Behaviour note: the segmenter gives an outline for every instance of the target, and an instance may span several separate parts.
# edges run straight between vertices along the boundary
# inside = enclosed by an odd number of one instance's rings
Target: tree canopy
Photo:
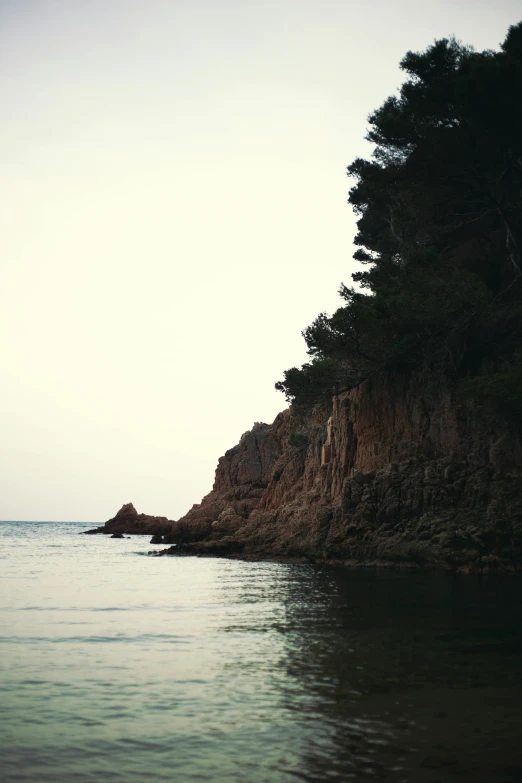
[[[456,376],[479,376],[487,370],[510,375],[506,367],[522,346],[522,22],[510,28],[500,51],[477,52],[453,38],[438,40],[423,53],[408,52],[400,64],[407,77],[400,90],[370,115],[367,139],[375,145],[370,161],[359,157],[347,169],[354,182],[348,200],[358,217],[355,259],[365,267],[351,276],[356,286],[341,286],[342,306],[332,315],[321,313],[303,333],[311,359],[302,368],[290,368],[276,385],[294,405],[307,407],[339,390],[352,388],[378,371],[394,369],[407,371],[424,363]]]

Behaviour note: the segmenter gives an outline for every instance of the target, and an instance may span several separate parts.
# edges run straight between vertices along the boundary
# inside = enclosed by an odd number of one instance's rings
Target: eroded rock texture
[[[436,565],[466,570],[514,569],[522,562],[522,449],[519,434],[501,417],[460,398],[455,387],[425,374],[407,377],[398,375],[372,379],[359,388],[334,398],[331,407],[318,409],[307,419],[298,418],[291,409],[279,414],[272,425],[258,424],[219,460],[213,490],[176,523],[169,523],[168,541],[178,544],[171,553],[227,554],[248,557],[297,557],[320,561],[377,564]],[[153,532],[166,532],[161,523]],[[122,511],[109,524],[111,530]]]

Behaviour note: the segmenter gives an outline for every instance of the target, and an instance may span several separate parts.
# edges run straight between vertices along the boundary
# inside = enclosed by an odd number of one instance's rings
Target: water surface
[[[271,783],[386,780],[395,783],[444,783],[448,781],[522,783],[522,653],[521,580],[517,577],[469,577],[433,572],[355,571],[308,566],[193,558],[151,558],[145,554],[153,548],[144,536],[121,540],[77,534],[90,525],[71,523],[5,523],[0,523],[0,780],[60,783],[189,781],[224,783]]]

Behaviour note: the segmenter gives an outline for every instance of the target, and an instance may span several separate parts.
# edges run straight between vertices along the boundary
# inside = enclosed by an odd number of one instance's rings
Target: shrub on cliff
[[[299,450],[303,450],[307,449],[309,442],[309,435],[305,432],[292,432],[288,439],[288,445]]]
[[[461,386],[465,393],[479,401],[495,407],[507,417],[522,423],[522,353],[518,352],[507,365],[504,371],[490,373],[474,377],[468,377],[463,380]]]
[[[367,139],[375,144],[372,160],[356,159],[347,170],[355,180],[348,199],[359,218],[355,258],[367,268],[351,276],[359,289],[342,285],[340,293],[344,303],[332,316],[322,313],[303,333],[312,360],[300,369],[291,368],[276,386],[296,405],[309,406],[333,391],[353,387],[379,370],[412,368],[422,363],[456,374],[477,374],[485,358],[494,372],[506,368],[521,343],[522,304],[522,100],[522,23],[511,27],[500,51],[477,52],[453,39],[438,40],[423,53],[408,52],[400,65],[408,77],[397,96],[392,96],[370,116]]]
[[[315,404],[322,397],[326,398],[330,396],[340,374],[340,364],[333,359],[325,358],[315,358],[310,362],[305,364],[300,368],[293,367],[284,372],[284,379],[275,384],[276,389],[283,392],[289,402],[295,401],[298,406],[308,407]]]

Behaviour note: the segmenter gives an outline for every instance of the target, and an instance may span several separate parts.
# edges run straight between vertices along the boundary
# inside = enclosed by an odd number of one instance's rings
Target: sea
[[[364,781],[403,783],[522,783],[522,579],[512,575],[469,576],[438,571],[360,570],[306,565],[191,557],[151,557],[148,552],[160,549],[142,535],[123,539],[79,534],[97,523],[1,522],[0,527],[0,782],[47,783],[160,783],[276,783]]]

